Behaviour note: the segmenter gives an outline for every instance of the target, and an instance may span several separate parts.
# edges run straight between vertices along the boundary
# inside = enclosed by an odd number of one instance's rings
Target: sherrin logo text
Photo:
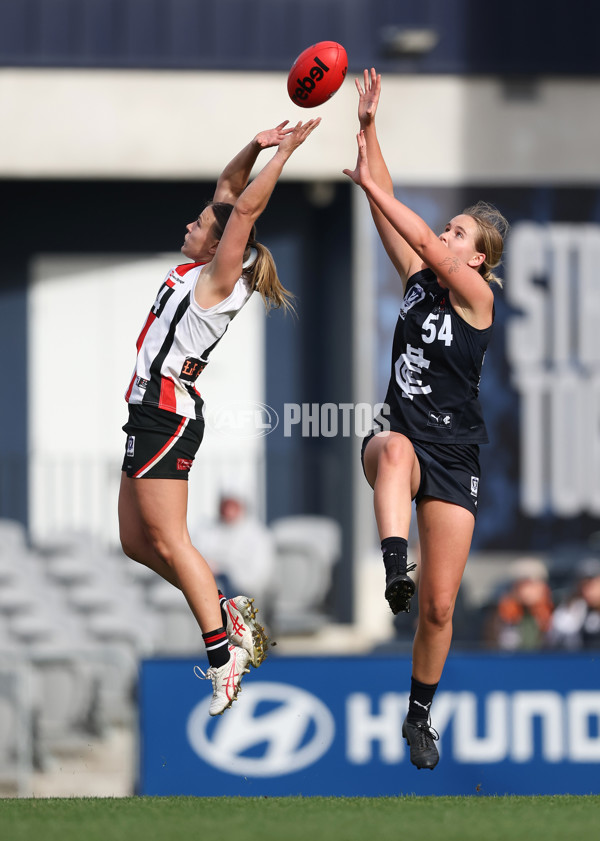
[[[329,72],[329,67],[316,56],[312,59],[315,62],[308,72],[308,75],[302,78],[298,77],[296,81],[297,86],[294,92],[291,96],[292,101],[299,104],[307,100],[311,92],[316,88],[318,83],[324,78],[325,74]]]

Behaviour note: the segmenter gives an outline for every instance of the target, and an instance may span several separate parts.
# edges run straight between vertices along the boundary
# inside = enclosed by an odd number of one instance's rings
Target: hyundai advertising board
[[[600,657],[581,654],[539,656],[459,655],[449,657],[441,686],[433,705],[433,724],[439,733],[440,763],[433,772],[412,767],[400,730],[407,706],[410,660],[406,657],[291,658],[273,657],[244,677],[241,696],[224,715],[211,719],[208,714],[212,683],[195,679],[192,660],[149,660],[142,663],[140,681],[140,795],[252,796],[331,795],[358,796],[508,794],[600,794]]]

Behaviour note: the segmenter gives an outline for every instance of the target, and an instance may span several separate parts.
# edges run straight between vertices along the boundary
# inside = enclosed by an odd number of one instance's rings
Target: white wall
[[[308,110],[292,104],[287,95],[285,73],[218,73],[175,71],[153,71],[0,69],[0,110],[6,130],[0,148],[0,177],[116,177],[213,179],[227,158],[237,151],[246,138],[287,118],[293,121],[321,115],[323,125],[286,167],[285,178],[316,179],[343,179],[342,168],[354,165],[357,97],[352,69],[339,92],[323,106]],[[380,136],[395,183],[444,185],[493,179],[494,183],[578,182],[597,181],[600,164],[600,83],[596,80],[542,78],[530,89],[515,95],[498,79],[442,76],[385,76],[379,118]]]

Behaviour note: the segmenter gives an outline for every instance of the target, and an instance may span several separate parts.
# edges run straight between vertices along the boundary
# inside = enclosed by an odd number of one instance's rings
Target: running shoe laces
[[[211,680],[213,687],[213,696],[209,708],[209,715],[213,716],[220,715],[228,709],[241,691],[241,681],[244,674],[249,672],[248,665],[251,656],[242,648],[230,645],[229,648],[230,658],[222,667],[211,666],[205,673],[199,666],[194,666],[194,674],[200,679]]]
[[[410,748],[410,757],[411,763],[419,769],[428,767],[431,771],[436,766],[439,760],[439,753],[435,744],[439,739],[439,734],[430,724],[428,720],[422,720],[411,722],[406,719],[403,724],[402,733]]]

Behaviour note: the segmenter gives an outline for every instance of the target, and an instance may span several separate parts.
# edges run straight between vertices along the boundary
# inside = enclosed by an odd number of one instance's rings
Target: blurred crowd
[[[312,516],[282,518],[267,525],[254,514],[251,497],[236,488],[222,488],[215,517],[190,523],[190,534],[207,560],[224,595],[252,594],[260,608],[261,620],[275,635],[310,635],[337,619],[331,609],[332,595],[336,582],[335,568],[341,561],[341,526],[328,518]],[[470,585],[479,561],[471,558],[457,598],[454,614],[453,646],[464,650],[541,651],[600,649],[600,552],[558,558],[527,555],[515,558],[498,571],[478,599],[473,598]],[[51,638],[42,620],[51,609],[49,593],[63,589],[77,617],[83,608],[88,624],[102,621],[114,636],[122,633],[117,607],[126,600],[123,612],[130,624],[143,625],[139,618],[132,624],[131,587],[123,585],[124,574],[143,590],[144,621],[158,622],[156,634],[142,633],[149,654],[154,636],[158,636],[159,654],[197,649],[197,628],[193,621],[190,629],[182,628],[179,610],[187,607],[178,592],[144,567],[123,562],[121,555],[100,560],[116,564],[117,571],[87,579],[102,569],[97,550],[80,553],[78,542],[72,547],[73,557],[61,557],[69,552],[42,552],[32,567],[43,575],[44,611],[35,600],[37,588],[22,557],[38,557],[26,549],[22,525],[0,520],[0,533],[3,537],[0,558],[0,653],[4,641],[37,644]],[[383,649],[410,647],[418,619],[418,595],[414,595],[410,612],[394,616],[392,638],[381,643]],[[410,560],[416,562],[415,578],[418,586],[419,544],[409,547]],[[17,552],[11,535],[18,525],[20,548]],[[104,592],[112,581],[119,592],[119,598]],[[61,607],[53,616],[65,621],[65,611]],[[24,578],[22,588],[16,588],[16,578]],[[15,552],[21,561],[15,564]]]
[[[506,574],[476,609],[468,600],[468,589],[460,588],[455,612],[454,637],[464,647],[495,649],[507,651],[576,650],[600,647],[600,557],[590,556],[562,565],[556,569],[541,557],[529,555],[514,559],[507,567]],[[272,621],[276,608],[277,596],[274,586],[277,576],[278,561],[273,531],[253,516],[247,499],[240,493],[224,491],[221,496],[218,515],[214,521],[196,524],[197,544],[209,559],[218,583],[226,594],[252,592],[262,606],[264,621]],[[411,639],[418,613],[416,596],[410,614],[399,615],[395,620],[396,640]]]
[[[587,557],[577,561],[573,567],[570,581],[562,575],[553,579],[545,562],[538,557],[523,557],[514,561],[509,571],[509,581],[495,604],[491,606],[483,630],[483,641],[491,647],[512,651],[544,649],[576,650],[600,647],[600,558]]]
[[[256,599],[266,620],[273,615],[273,602],[276,596],[277,555],[274,534],[252,511],[245,494],[235,489],[224,489],[220,496],[217,516],[214,520],[195,522],[190,528],[192,541],[199,549],[210,565],[219,588],[228,598],[240,594],[250,594]]]

